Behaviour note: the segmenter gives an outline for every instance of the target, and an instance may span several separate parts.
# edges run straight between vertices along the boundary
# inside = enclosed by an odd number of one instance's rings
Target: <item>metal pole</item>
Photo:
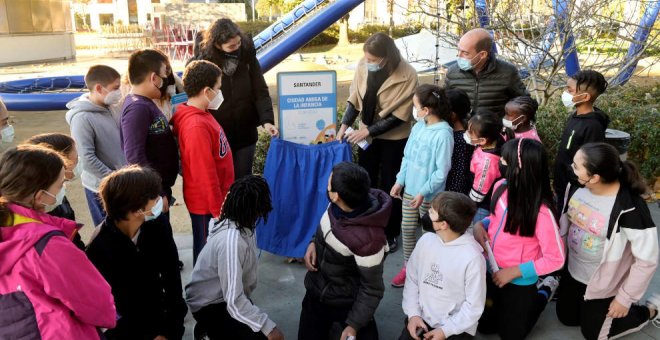
[[[436,26],[437,24],[436,31],[435,56],[434,71],[434,85],[439,85],[439,47],[440,39],[439,41],[440,29],[440,0],[436,0]]]
[[[252,3],[252,21],[255,21],[256,20],[255,15],[255,0],[252,0],[251,5]]]

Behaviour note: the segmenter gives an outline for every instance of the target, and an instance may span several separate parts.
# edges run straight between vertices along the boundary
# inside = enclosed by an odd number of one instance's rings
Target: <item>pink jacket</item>
[[[474,202],[480,203],[484,200],[497,180],[497,179],[501,178],[498,162],[499,163],[500,156],[492,153],[484,152],[481,147],[476,147],[471,160],[470,166],[470,170],[474,176],[472,187],[469,196]]]
[[[540,142],[541,142],[540,138],[538,135],[538,133],[535,127],[532,127],[529,131],[523,132],[517,133],[519,132],[515,132],[515,137],[518,138],[527,138],[536,140]]]
[[[547,206],[542,206],[538,215],[534,237],[524,237],[507,233],[504,229],[508,204],[507,190],[505,190],[496,203],[495,212],[484,220],[484,225],[487,227],[495,260],[500,268],[518,266],[523,276],[511,282],[518,285],[528,285],[536,283],[539,275],[545,275],[563,267],[565,259],[565,253],[562,239],[559,232],[559,228],[552,213]],[[495,184],[495,188],[500,187],[504,179]]]
[[[0,324],[5,329],[0,329],[0,334],[10,334],[17,329],[23,334],[38,334],[43,339],[99,339],[98,327],[113,328],[116,322],[116,313],[111,288],[81,250],[77,249],[70,240],[76,230],[76,222],[47,215],[25,207],[9,204],[9,208],[13,213],[13,225],[0,227],[0,296],[13,296],[10,302],[0,300],[0,310],[2,302],[11,304],[12,310],[29,313],[14,321],[9,313],[0,313]],[[49,238],[43,236],[54,232],[58,234]]]

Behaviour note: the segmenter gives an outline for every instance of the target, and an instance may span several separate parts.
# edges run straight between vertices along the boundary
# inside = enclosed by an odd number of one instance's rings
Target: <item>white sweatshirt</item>
[[[403,311],[408,317],[419,316],[433,328],[441,328],[446,337],[466,332],[472,335],[476,333],[478,321],[483,311],[486,297],[486,263],[480,246],[470,233],[465,233],[456,240],[446,243],[435,233],[425,233],[418,242],[407,264],[407,270],[402,303]]]

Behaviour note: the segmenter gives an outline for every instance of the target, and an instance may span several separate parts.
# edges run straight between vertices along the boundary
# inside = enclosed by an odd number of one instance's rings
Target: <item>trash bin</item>
[[[627,160],[627,152],[631,142],[631,137],[629,133],[623,131],[612,129],[607,129],[605,133],[605,142],[615,147],[618,151],[620,155],[620,159],[623,161]]]

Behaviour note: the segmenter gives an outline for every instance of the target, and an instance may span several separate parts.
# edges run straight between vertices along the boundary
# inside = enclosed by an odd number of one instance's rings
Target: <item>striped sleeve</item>
[[[261,331],[266,336],[276,327],[275,323],[269,319],[267,314],[262,311],[250,301],[245,294],[242,280],[243,276],[243,271],[240,256],[247,253],[248,244],[241,239],[240,232],[236,229],[230,228],[224,241],[225,244],[218,253],[218,275],[224,296],[224,299],[227,304],[227,311],[232,318],[250,327],[252,331],[257,332]]]

